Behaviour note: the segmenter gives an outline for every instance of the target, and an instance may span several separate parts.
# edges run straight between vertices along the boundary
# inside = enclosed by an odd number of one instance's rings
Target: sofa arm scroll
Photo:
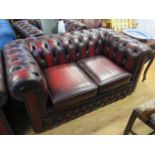
[[[41,119],[45,114],[47,103],[47,87],[45,79],[43,74],[40,68],[29,51],[27,51],[24,47],[20,46],[15,46],[14,48],[13,43],[12,43],[3,50],[4,54],[7,80],[7,83],[8,89],[12,97],[25,103],[26,108],[29,116],[36,131],[42,131],[43,129],[43,125]]]

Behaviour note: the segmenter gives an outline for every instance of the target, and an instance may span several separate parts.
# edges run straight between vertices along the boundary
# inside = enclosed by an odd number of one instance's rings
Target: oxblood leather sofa
[[[101,28],[102,26],[102,19],[82,19],[82,23],[83,23],[89,28],[87,29],[92,29]]]
[[[17,40],[5,46],[3,51],[5,60],[5,66],[7,85],[10,95],[16,100],[24,103],[33,127],[36,132],[40,132],[54,125],[67,121],[99,107],[113,102],[126,96],[131,94],[135,89],[145,63],[149,61],[149,64],[144,73],[144,79],[149,66],[153,60],[152,49],[136,40],[130,38],[119,33],[114,32],[110,30],[100,28],[89,30],[77,31],[60,35],[56,35],[51,38],[45,36]]]
[[[42,30],[41,20],[39,19],[29,19],[29,21],[28,19],[29,23],[33,25],[39,29]]]
[[[40,27],[39,23],[35,23],[38,21],[28,20],[21,20],[13,22],[13,27],[18,35],[20,35],[20,38],[35,37],[36,37],[44,35],[44,33],[41,29],[37,28]]]
[[[82,30],[91,29],[101,28],[102,26],[102,20],[100,19],[88,19],[74,20],[67,19],[63,20],[65,24],[65,28],[67,32],[76,31]]]
[[[87,25],[78,20],[74,20],[67,19],[63,20],[63,21],[65,25],[66,32],[77,31],[84,30],[88,29]]]

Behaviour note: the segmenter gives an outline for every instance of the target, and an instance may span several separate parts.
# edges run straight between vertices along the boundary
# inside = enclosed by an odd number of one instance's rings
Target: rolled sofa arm
[[[86,25],[83,23],[79,21],[75,20],[64,20],[65,26],[66,31],[69,32],[74,31],[78,31],[86,29],[88,29]]]
[[[20,36],[24,38],[31,37],[35,37],[44,35],[43,31],[34,26],[35,25],[30,24],[28,20],[19,20],[21,21],[17,21],[13,23],[13,25],[14,29],[18,32],[16,33],[19,33]]]
[[[132,92],[136,87],[137,83],[144,67],[145,62],[149,62],[145,69],[143,76],[143,81],[144,79],[145,81],[147,72],[153,61],[153,54],[152,49],[148,46],[142,43],[137,40],[131,38],[120,33],[109,31],[108,33],[107,31],[105,38],[104,37],[105,47],[105,55],[108,57],[118,65],[120,66],[132,74],[132,80],[131,78],[132,86]]]
[[[45,112],[47,104],[46,103],[47,91],[47,87],[45,79],[43,74],[40,68],[37,63],[34,59],[30,52],[26,50],[23,46],[24,45],[24,41],[22,40],[18,40],[11,43],[4,48],[3,52],[5,61],[7,82],[8,89],[12,97],[16,99],[24,102],[26,107],[33,126],[36,131],[42,131],[43,129],[43,125],[41,119]]]
[[[126,49],[126,52],[127,50],[129,56],[131,57],[132,56],[131,60],[129,61],[132,62],[134,58],[135,60],[134,59],[135,63],[135,67],[134,65],[132,70],[131,70],[133,74],[133,88],[135,88],[142,72],[143,70],[144,69],[142,80],[142,81],[146,80],[146,76],[149,69],[154,59],[154,56],[151,48],[148,46],[144,44],[137,41],[133,42],[131,41],[128,45]],[[144,68],[144,64],[147,63],[148,61],[148,63],[145,68]],[[127,69],[128,69],[131,63],[129,65],[128,63]]]
[[[7,100],[7,96],[5,86],[4,76],[3,67],[2,56],[2,52],[0,49],[0,107],[1,107],[5,104]]]
[[[143,74],[143,78],[142,81],[145,81],[146,80],[146,76],[149,69],[154,60],[154,56],[152,48],[148,46],[143,44],[139,44],[139,46],[143,53],[145,58],[144,59],[145,64],[147,62],[148,62],[147,66],[146,66]]]
[[[42,30],[41,20],[39,19],[29,19],[29,21],[28,19],[29,23],[33,25],[39,29]]]

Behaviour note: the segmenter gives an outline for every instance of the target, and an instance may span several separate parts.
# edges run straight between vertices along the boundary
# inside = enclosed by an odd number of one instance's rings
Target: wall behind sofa
[[[136,22],[138,23],[137,28],[138,29],[142,30],[152,35],[154,39],[155,37],[155,19],[137,19]]]

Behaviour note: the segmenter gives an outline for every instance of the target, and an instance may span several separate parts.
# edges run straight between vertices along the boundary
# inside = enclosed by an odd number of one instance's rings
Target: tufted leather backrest
[[[26,47],[28,51],[30,51],[40,65],[41,67],[45,68],[53,66],[58,64],[62,64],[66,62],[65,57],[64,47],[62,41],[59,40],[61,39],[54,37],[56,38],[39,37],[35,39],[29,38],[25,40],[25,47]]]
[[[56,35],[49,37],[44,36],[33,38],[28,38],[24,40],[20,40],[13,43],[9,45],[12,49],[15,46],[25,49],[30,52],[41,67],[42,68],[46,68],[57,65],[67,63],[76,62],[81,59],[98,55],[103,55],[107,57],[112,61],[132,74],[136,74],[140,65],[144,64],[144,61],[147,61],[152,53],[152,49],[136,40],[130,38],[122,34],[109,30],[102,28],[98,29],[92,29],[88,30],[76,31],[69,33],[65,33],[61,35]]]
[[[107,57],[115,63],[131,73],[134,73],[138,64],[143,59],[145,54],[151,53],[151,49],[147,46],[143,44],[136,40],[130,38],[122,34],[109,30],[102,28],[97,29],[85,30],[80,31],[76,31],[69,33],[65,33],[61,35],[56,35],[50,38],[43,36],[35,38],[29,38],[25,40],[25,45],[28,51],[30,51],[42,68],[47,68],[52,66],[66,63],[75,62],[81,59],[98,55],[103,55]]]
[[[81,32],[77,31],[78,32],[66,33],[61,36],[59,35],[50,38],[43,36],[35,38],[29,38],[25,40],[25,47],[26,47],[28,51],[30,51],[35,58],[37,60],[41,67],[46,68],[56,65],[66,63],[75,62],[81,59],[82,59],[93,56],[102,54],[104,49],[103,47],[104,47],[102,42],[104,35],[100,32],[94,30],[88,31],[84,30],[86,31]]]

